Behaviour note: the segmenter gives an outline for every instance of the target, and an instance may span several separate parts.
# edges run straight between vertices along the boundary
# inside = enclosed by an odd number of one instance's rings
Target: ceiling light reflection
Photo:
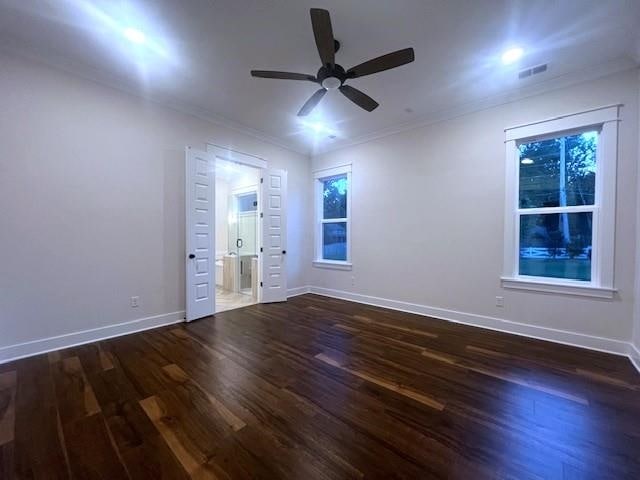
[[[512,64],[516,62],[522,58],[524,54],[523,48],[519,47],[512,47],[504,52],[501,57],[503,65],[508,65]]]

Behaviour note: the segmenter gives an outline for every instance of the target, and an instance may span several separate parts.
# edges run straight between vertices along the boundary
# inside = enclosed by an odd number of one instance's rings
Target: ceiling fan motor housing
[[[348,78],[344,68],[337,64],[332,67],[328,66],[324,66],[319,69],[317,75],[317,80],[325,89],[331,90],[339,88],[344,82]]]

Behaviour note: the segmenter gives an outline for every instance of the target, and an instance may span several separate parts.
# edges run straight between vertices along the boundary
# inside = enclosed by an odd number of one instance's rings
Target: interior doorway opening
[[[259,203],[260,169],[250,166],[233,162],[217,157],[214,164],[215,186],[215,212],[216,252],[215,257],[216,313],[257,303],[259,299],[259,232],[260,225],[259,216],[260,208]]]

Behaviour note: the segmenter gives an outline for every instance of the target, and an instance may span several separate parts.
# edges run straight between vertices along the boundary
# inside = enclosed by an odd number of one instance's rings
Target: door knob
[[[189,254],[188,258],[191,259],[197,258],[196,257],[196,255],[192,253],[190,254]]]

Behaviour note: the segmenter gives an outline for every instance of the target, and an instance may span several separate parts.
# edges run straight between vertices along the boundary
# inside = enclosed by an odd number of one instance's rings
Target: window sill
[[[519,278],[505,277],[501,277],[502,288],[511,289],[533,291],[558,294],[592,297],[606,299],[613,299],[616,290],[612,288],[598,287],[577,283],[570,283],[534,280]]]
[[[341,261],[321,260],[313,260],[313,266],[319,268],[331,269],[340,270],[352,270],[352,263],[348,262]]]

